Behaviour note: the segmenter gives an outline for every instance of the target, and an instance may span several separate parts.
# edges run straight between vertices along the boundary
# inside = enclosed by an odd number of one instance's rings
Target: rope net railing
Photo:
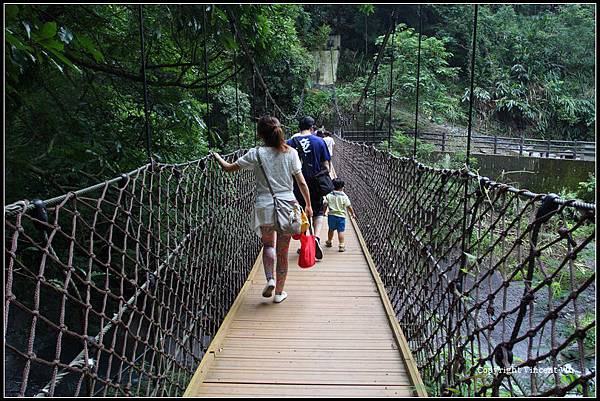
[[[179,165],[149,164],[119,178],[45,202],[21,202],[5,207],[5,304],[4,327],[5,353],[5,396],[182,396],[207,348],[246,279],[259,252],[260,242],[249,227],[248,217],[253,212],[254,196],[253,172],[242,172],[235,177],[226,175],[210,157]],[[227,157],[231,162],[244,152],[239,151]]]
[[[434,169],[409,158],[398,158],[370,147],[336,138],[335,165],[338,176],[345,180],[347,192],[357,213],[359,224],[430,395],[496,396],[595,395],[595,205],[559,199],[555,196],[536,194],[495,182],[467,171]]]

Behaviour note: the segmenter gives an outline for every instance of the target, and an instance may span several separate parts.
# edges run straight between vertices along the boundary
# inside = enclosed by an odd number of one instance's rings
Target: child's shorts
[[[343,232],[345,231],[345,227],[346,219],[343,217],[328,215],[328,224],[329,230],[335,231],[336,230],[339,232]]]

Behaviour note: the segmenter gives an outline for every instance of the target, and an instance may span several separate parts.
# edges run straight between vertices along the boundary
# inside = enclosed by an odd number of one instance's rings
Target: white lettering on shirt
[[[304,139],[300,139],[299,142],[301,145],[303,149],[304,153],[309,153],[311,152],[310,147],[310,140],[307,138],[302,138]]]

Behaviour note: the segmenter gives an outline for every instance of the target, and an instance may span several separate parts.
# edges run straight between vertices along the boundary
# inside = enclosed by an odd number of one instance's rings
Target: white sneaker
[[[276,294],[274,298],[274,303],[279,303],[281,302],[287,298],[287,293],[284,291],[283,290],[281,294]]]
[[[268,280],[267,284],[263,290],[262,295],[263,297],[268,298],[272,296],[272,293],[275,288],[275,280],[273,279],[269,279],[271,280]]]

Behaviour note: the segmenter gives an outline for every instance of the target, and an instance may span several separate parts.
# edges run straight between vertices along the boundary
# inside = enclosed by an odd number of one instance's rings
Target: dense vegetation
[[[335,119],[331,88],[319,89],[311,83],[314,67],[309,51],[325,48],[329,34],[340,34],[342,46],[336,91],[341,109],[348,111],[360,95],[378,48],[390,23],[391,5],[245,5],[239,6],[153,5],[143,7],[152,148],[153,157],[166,162],[179,162],[201,157],[212,147],[227,151],[236,149],[239,129],[241,147],[254,144],[254,117],[275,108],[252,71],[252,61],[233,32],[234,23],[277,104],[290,118],[299,109],[329,123]],[[6,200],[52,196],[115,176],[147,162],[138,5],[7,5],[5,30],[6,88]],[[595,10],[593,5],[480,5],[475,97],[476,129],[548,138],[593,140],[595,119]],[[423,23],[420,114],[425,122],[465,124],[467,108],[472,7],[461,5],[422,5]],[[398,24],[394,39],[387,46],[377,80],[371,85],[366,111],[368,126],[384,126],[392,46],[394,54],[394,128],[413,125],[419,19],[417,6],[397,5]],[[283,117],[284,123],[294,130],[295,120]],[[374,111],[374,93],[380,98]]]
[[[475,86],[475,108],[480,130],[548,139],[563,139],[594,140],[595,100],[594,6],[585,5],[491,5],[479,7]],[[469,65],[471,48],[473,9],[467,6],[432,5],[422,7],[423,23],[421,86],[421,111],[426,119],[439,123],[447,122],[464,123],[467,117]],[[395,43],[394,103],[399,105],[395,119],[406,120],[402,110],[414,110],[416,82],[416,68],[418,13],[414,6],[410,11],[401,9]],[[388,56],[380,72],[379,93],[388,91],[389,60]],[[344,70],[349,83],[364,77],[371,60],[366,60],[363,69]],[[385,30],[385,17],[375,13],[379,35]],[[364,35],[365,27],[357,25],[354,37]],[[352,59],[347,50],[345,58]],[[359,65],[347,62],[343,65]],[[382,42],[380,35],[375,41]],[[374,87],[369,96],[374,96]]]

